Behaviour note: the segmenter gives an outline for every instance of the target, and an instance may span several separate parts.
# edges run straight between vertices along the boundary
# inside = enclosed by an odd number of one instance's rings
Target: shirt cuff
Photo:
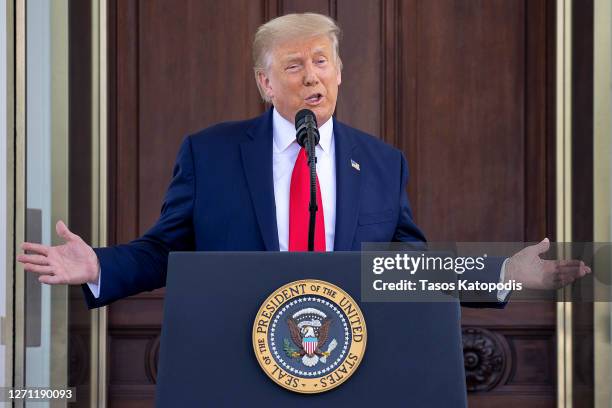
[[[504,302],[511,290],[505,289],[502,290],[498,290],[497,294],[497,298],[499,302]],[[503,263],[501,267],[500,275],[500,279],[499,282],[503,284],[505,279],[505,275],[507,264],[510,258],[507,258]]]
[[[99,270],[98,279],[97,283],[92,283],[88,282],[87,284],[94,298],[99,298],[100,294],[101,273],[101,267]],[[502,270],[503,272],[503,268],[502,266]]]

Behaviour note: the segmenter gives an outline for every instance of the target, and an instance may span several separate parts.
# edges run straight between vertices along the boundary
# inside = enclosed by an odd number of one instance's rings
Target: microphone
[[[307,138],[309,133],[312,133],[314,140],[315,147],[319,142],[320,138],[319,132],[317,127],[316,116],[311,110],[307,109],[303,109],[296,113],[295,117],[296,137],[298,144],[302,147],[306,147]]]
[[[307,154],[310,173],[310,190],[309,213],[308,248],[310,252],[314,251],[314,243],[316,220],[316,213],[318,209],[316,198],[316,162],[315,147],[319,142],[320,138],[315,115],[310,109],[302,109],[295,115],[296,138],[299,145],[305,148]]]

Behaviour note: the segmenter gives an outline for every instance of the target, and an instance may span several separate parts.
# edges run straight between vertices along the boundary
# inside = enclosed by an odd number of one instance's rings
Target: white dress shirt
[[[301,148],[297,142],[295,126],[283,117],[274,108],[273,113],[273,176],[279,246],[280,251],[287,251],[289,242],[289,202],[291,178],[296,159]],[[317,173],[321,192],[325,229],[326,251],[333,251],[334,245],[336,212],[336,181],[335,148],[333,136],[333,121],[331,118],[319,128],[320,140],[315,149]]]
[[[273,177],[279,247],[280,251],[287,251],[289,242],[289,202],[291,178],[294,165],[301,147],[297,144],[295,126],[279,114],[276,109],[273,109],[273,150],[272,154],[273,166]],[[333,121],[332,117],[319,128],[320,140],[315,152],[317,159],[316,167],[321,192],[324,215],[326,250],[333,251],[335,234],[336,208],[336,182],[335,147],[333,131]],[[101,278],[101,270],[97,284],[87,283],[95,298],[99,297]],[[498,298],[501,302],[507,295],[508,291],[498,291]],[[500,276],[500,282],[504,281],[506,261],[504,262]]]

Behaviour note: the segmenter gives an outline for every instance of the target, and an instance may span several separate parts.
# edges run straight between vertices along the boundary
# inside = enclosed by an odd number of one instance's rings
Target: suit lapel
[[[241,143],[241,151],[245,174],[260,230],[267,251],[278,251],[279,247],[274,192],[272,162],[272,111],[271,109],[261,116],[247,132],[251,140]]]
[[[352,163],[358,164],[360,161],[359,149],[355,143],[350,130],[334,119],[334,138],[336,153],[336,221],[334,245],[334,251],[351,250],[354,238],[360,203],[360,170],[356,169]]]

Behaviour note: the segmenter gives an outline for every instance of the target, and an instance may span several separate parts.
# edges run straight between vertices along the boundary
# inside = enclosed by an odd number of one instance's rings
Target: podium
[[[460,302],[421,303],[395,302],[360,302],[360,254],[355,252],[306,253],[271,252],[181,252],[170,254],[169,260],[155,404],[159,407],[249,406],[326,407],[336,404],[355,406],[461,407],[467,406],[460,324]],[[257,361],[253,346],[252,330],[259,309],[270,294],[285,284],[304,279],[314,279],[326,281],[344,290],[359,304],[367,327],[367,345],[360,365],[348,380],[333,390],[315,394],[301,394],[284,389],[268,378]]]

